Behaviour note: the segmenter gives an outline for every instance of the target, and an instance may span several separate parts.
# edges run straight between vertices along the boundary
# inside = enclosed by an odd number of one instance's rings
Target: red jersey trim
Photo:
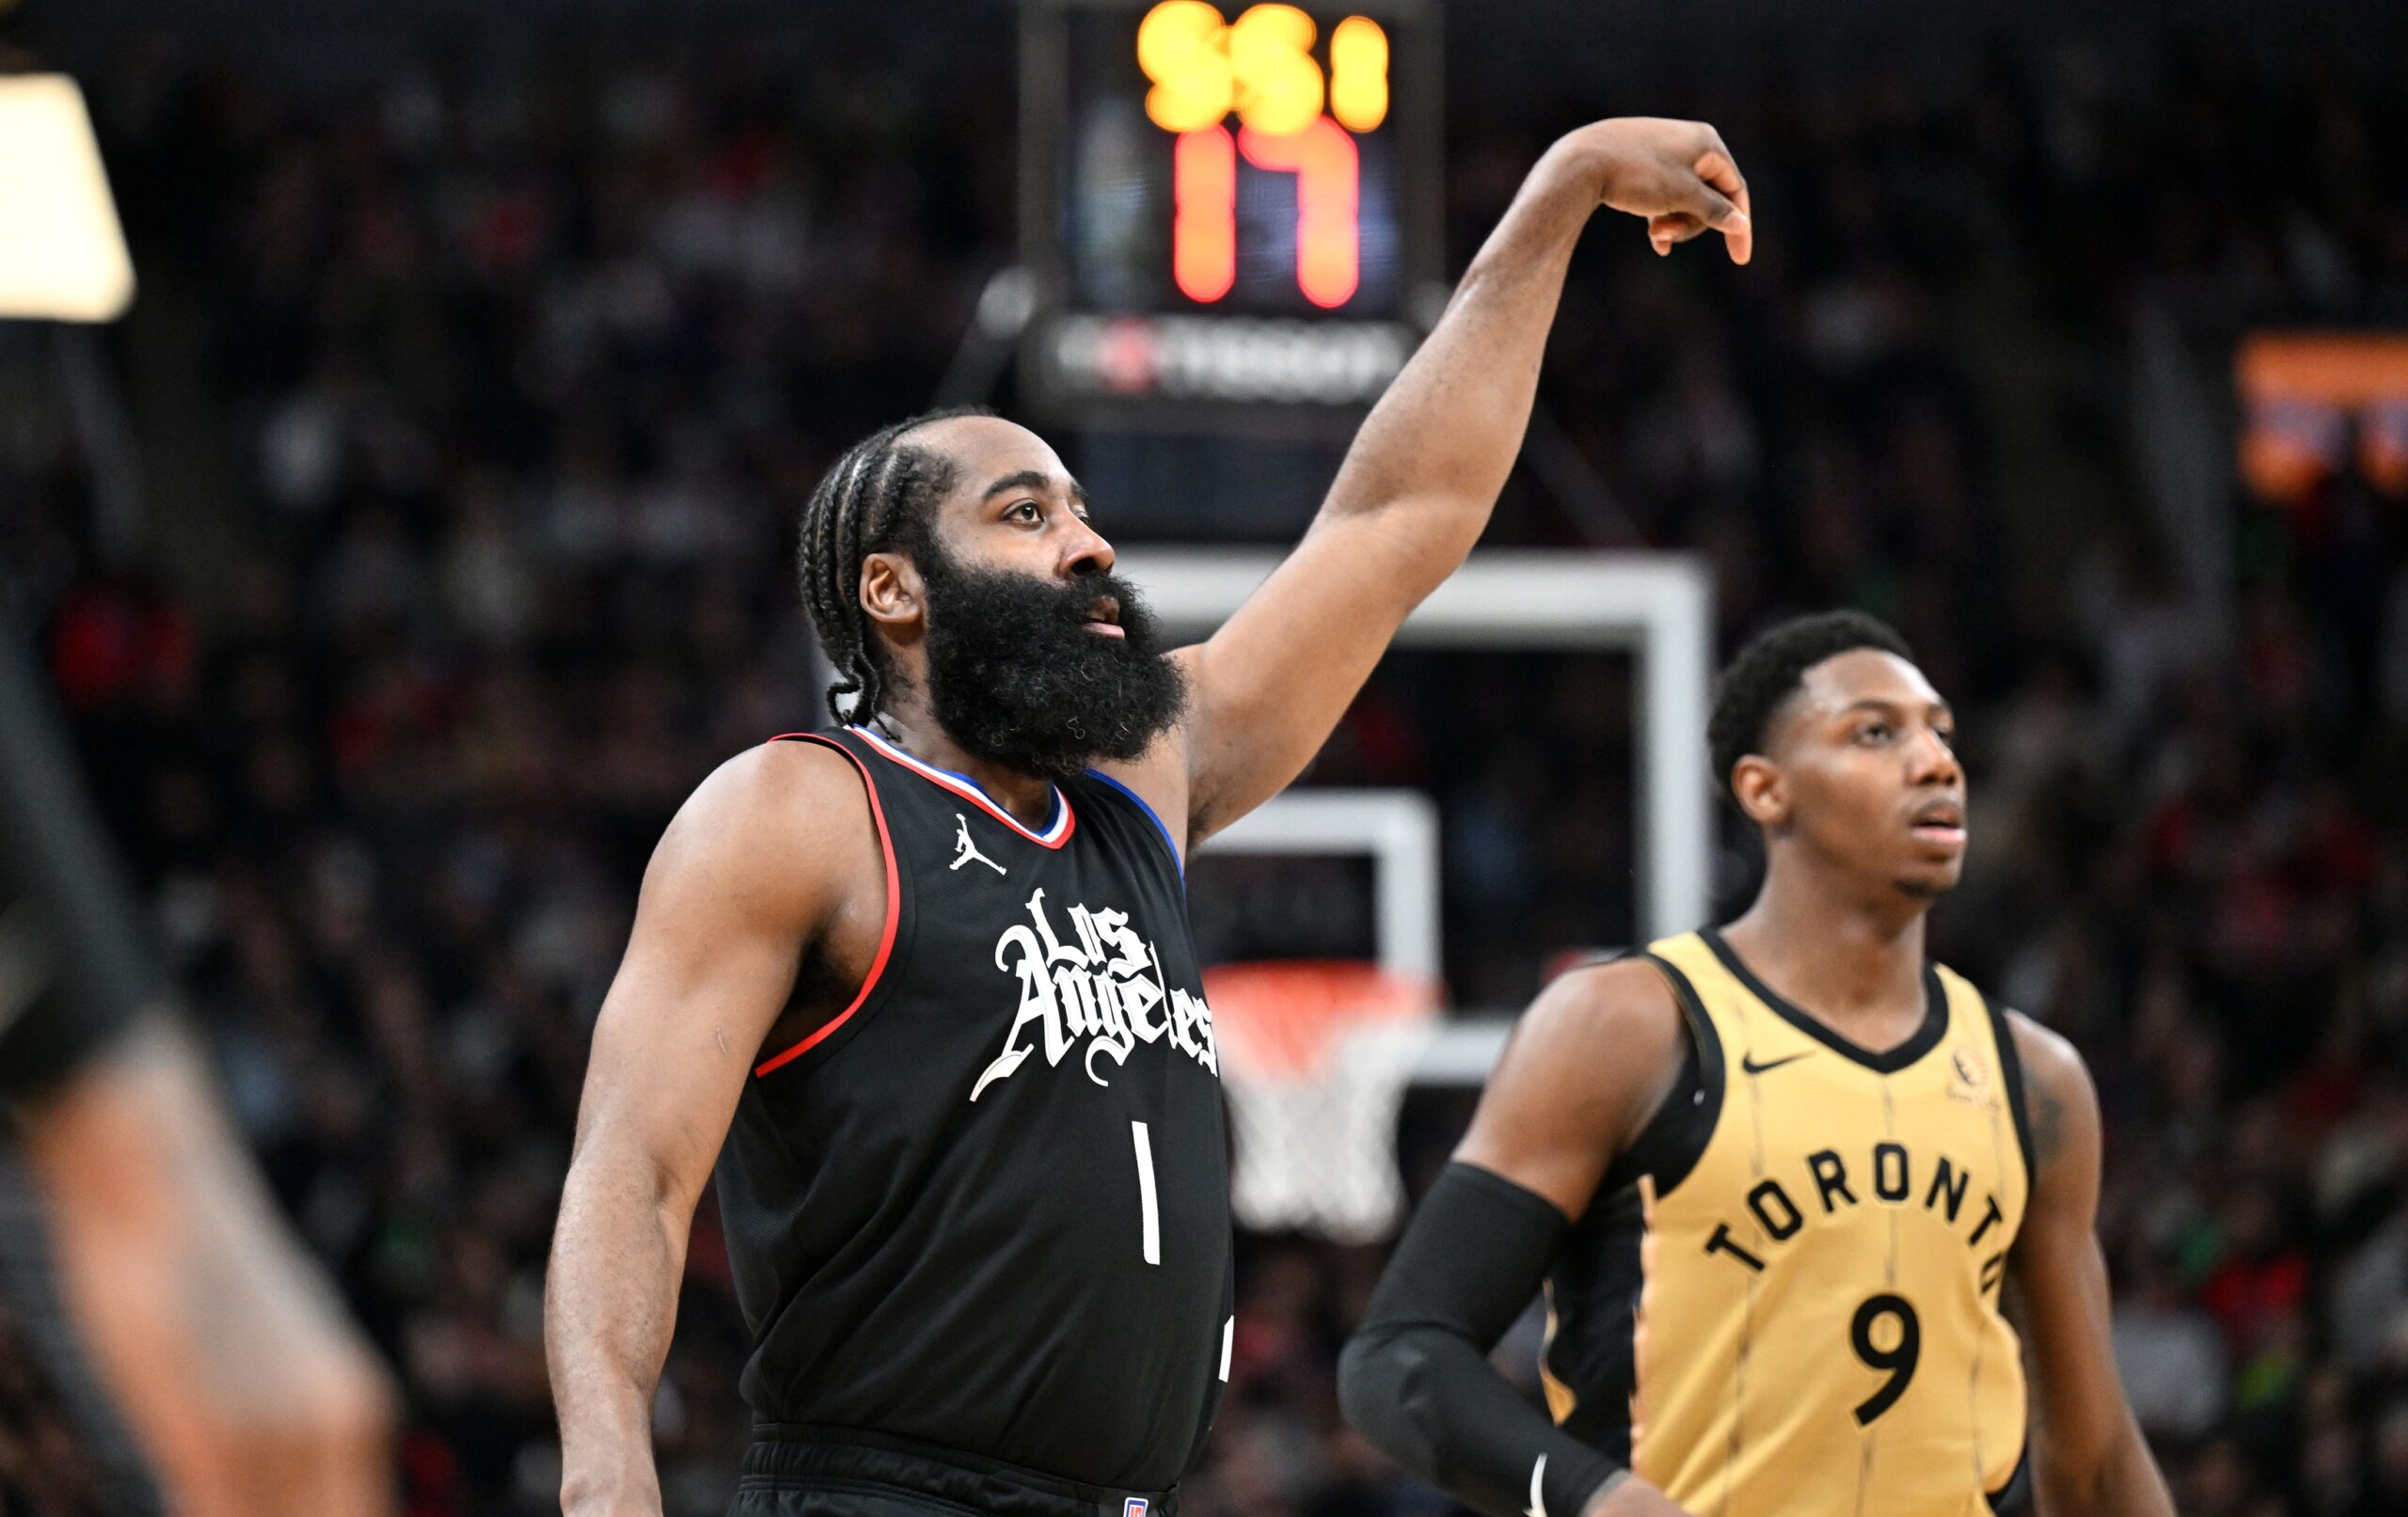
[[[769,1074],[810,1051],[844,1026],[865,1003],[880,980],[890,958],[899,927],[900,907],[899,877],[896,857],[875,782],[868,768],[859,756],[818,734],[798,733],[782,735],[774,740],[798,739],[820,743],[843,754],[862,774],[883,854],[886,892],[886,912],[881,940],[872,964],[857,995],[842,1012],[796,1044],[755,1067],[756,1079]]]
[[[1075,816],[1068,797],[1058,785],[1053,786],[1054,812],[1053,820],[1042,832],[1029,828],[990,798],[969,778],[939,767],[917,758],[866,727],[855,725],[847,729],[872,744],[883,755],[978,807],[1024,838],[1049,849],[1061,849],[1075,830]]]

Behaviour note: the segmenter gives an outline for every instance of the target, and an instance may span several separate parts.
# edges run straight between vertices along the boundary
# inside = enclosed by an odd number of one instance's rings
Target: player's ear
[[[859,592],[861,603],[872,621],[898,628],[916,622],[924,615],[924,586],[916,567],[904,555],[877,551],[863,557]]]
[[[1734,766],[1731,780],[1733,793],[1743,813],[1759,827],[1777,828],[1785,824],[1790,803],[1785,775],[1779,765],[1764,755],[1751,754],[1740,758]]]

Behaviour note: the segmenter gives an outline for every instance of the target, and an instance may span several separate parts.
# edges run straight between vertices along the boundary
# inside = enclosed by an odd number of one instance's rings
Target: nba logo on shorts
[[[1147,1498],[1132,1496],[1125,1499],[1124,1503],[1123,1517],[1147,1517],[1149,1510],[1149,1502]]]

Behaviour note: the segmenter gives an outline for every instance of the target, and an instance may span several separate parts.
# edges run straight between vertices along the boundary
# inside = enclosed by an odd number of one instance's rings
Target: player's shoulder
[[[1645,959],[1625,959],[1579,967],[1556,977],[1518,1019],[1457,1156],[1542,1194],[1571,1219],[1583,1215],[1609,1161],[1642,1131],[1678,1075],[1682,1055],[1682,1017],[1666,979]]]
[[[1602,1056],[1642,1067],[1678,1063],[1686,1035],[1683,1012],[1670,980],[1656,963],[1643,956],[1635,955],[1575,967],[1547,984],[1523,1015],[1513,1039],[1527,1053],[1581,1063]]]
[[[684,809],[714,819],[738,817],[772,827],[782,822],[810,823],[832,802],[863,797],[863,782],[857,763],[847,751],[824,742],[782,738],[763,742],[728,757],[696,787]]]
[[[870,813],[861,772],[847,752],[824,743],[772,739],[728,757],[694,788],[671,822],[655,855],[655,867],[698,867],[739,877],[753,871],[769,871],[787,878],[810,876],[810,862],[841,857],[847,845],[869,839]]]
[[[2070,1040],[2021,1011],[2002,1007],[2003,1017],[2027,1084],[2042,1084],[2053,1090],[2086,1093],[2093,1087],[2085,1061]]]
[[[2100,1123],[2096,1088],[2084,1060],[2069,1039],[2021,1012],[2004,1008],[2004,1015],[2020,1071],[2036,1163],[2045,1173],[2066,1153],[2096,1155]]]

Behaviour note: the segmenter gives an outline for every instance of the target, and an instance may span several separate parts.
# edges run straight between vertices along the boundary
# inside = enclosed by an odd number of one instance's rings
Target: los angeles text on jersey
[[[1164,1040],[1217,1076],[1217,1056],[1210,1010],[1203,998],[1166,984],[1155,946],[1132,928],[1127,912],[1073,905],[1067,910],[1074,940],[1065,942],[1049,917],[1041,887],[1025,902],[1030,924],[1015,924],[999,936],[994,952],[995,966],[1018,978],[1020,1001],[1001,1051],[977,1079],[969,1099],[974,1102],[990,1083],[1011,1076],[1036,1049],[1021,1045],[1024,1030],[1037,1023],[1048,1066],[1058,1066],[1076,1041],[1086,1039],[1084,1070],[1098,1086],[1109,1082],[1096,1068],[1099,1055],[1123,1065],[1138,1043]]]
[[[1995,1190],[1985,1185],[1978,1203],[1972,1202],[1975,1174],[1972,1167],[1943,1154],[1925,1161],[1901,1143],[1880,1142],[1853,1169],[1840,1150],[1826,1148],[1803,1155],[1788,1184],[1771,1175],[1747,1191],[1745,1208],[1775,1249],[1790,1241],[1808,1226],[1811,1208],[1816,1217],[1835,1217],[1870,1203],[1890,1208],[1916,1206],[1964,1234],[1967,1247],[1978,1254],[1987,1244],[1994,1251],[1981,1261],[1980,1288],[1988,1292],[2002,1277],[2008,1239],[1998,1230],[2007,1218]],[[1730,1221],[1719,1222],[1703,1247],[1704,1254],[1724,1256],[1751,1272],[1764,1272],[1767,1259],[1738,1242]]]

